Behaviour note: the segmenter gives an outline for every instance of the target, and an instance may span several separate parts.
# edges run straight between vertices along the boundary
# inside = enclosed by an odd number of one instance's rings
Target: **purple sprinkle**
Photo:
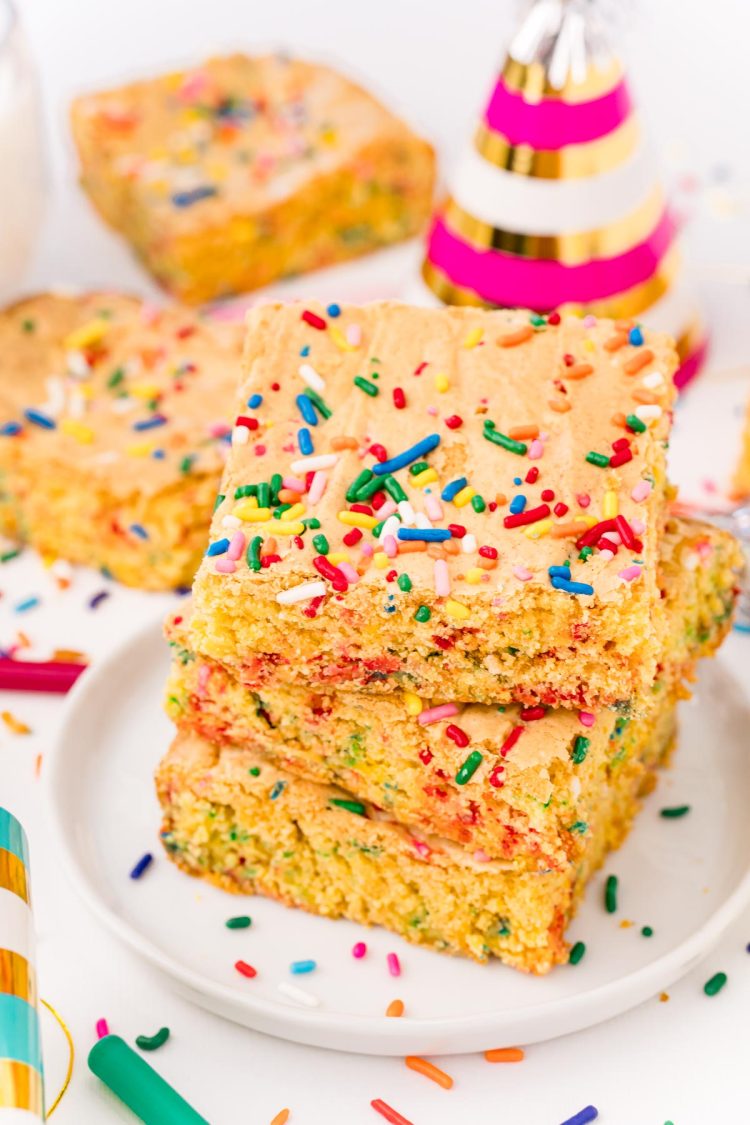
[[[147,419],[133,423],[133,431],[141,432],[157,428],[167,423],[167,418],[163,415],[157,413]]]
[[[130,873],[130,878],[136,880],[140,878],[151,864],[153,861],[153,855],[150,853],[145,853],[132,869]]]
[[[104,589],[93,596],[89,601],[89,609],[93,610],[97,609],[100,604],[110,596],[109,592]]]
[[[589,1105],[562,1123],[562,1125],[587,1125],[598,1118],[598,1110],[593,1105]]]

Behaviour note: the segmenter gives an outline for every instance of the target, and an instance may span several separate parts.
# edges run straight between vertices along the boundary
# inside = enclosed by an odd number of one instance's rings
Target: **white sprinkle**
[[[113,400],[110,405],[110,410],[114,413],[120,415],[132,412],[138,406],[137,399],[126,397],[121,397]]]
[[[63,379],[59,376],[50,376],[45,381],[47,396],[46,402],[42,404],[42,410],[49,415],[56,418],[63,411],[65,404],[65,389]]]
[[[462,551],[467,554],[474,553],[477,549],[477,544],[476,537],[472,534],[468,532],[461,541]]]
[[[420,529],[429,529],[433,526],[428,516],[421,512],[416,514],[415,519],[415,526]]]
[[[300,459],[292,463],[290,468],[293,473],[299,473],[303,474],[309,471],[332,468],[339,461],[339,455],[335,453],[316,455]]]
[[[250,430],[244,426],[237,426],[233,428],[231,442],[233,446],[246,445],[249,441]]]
[[[76,389],[70,392],[68,403],[68,411],[71,417],[75,419],[80,419],[87,413],[87,401],[81,390]]]
[[[298,373],[305,383],[317,392],[322,393],[325,389],[326,383],[313,367],[307,363],[302,363],[298,369]]]
[[[90,374],[91,368],[85,356],[81,351],[74,350],[66,353],[66,365],[68,373],[75,378],[82,379],[87,379]]]
[[[653,371],[644,376],[641,381],[643,386],[649,389],[654,389],[663,385],[665,381],[662,373],[658,371]]]
[[[345,334],[349,344],[356,347],[361,343],[362,335],[361,325],[352,322],[347,328]]]
[[[407,500],[398,502],[398,511],[404,526],[413,527],[416,521],[416,514],[410,502]]]
[[[299,1004],[309,1007],[316,1007],[320,1005],[319,998],[301,989],[289,982],[285,981],[280,981],[277,987],[279,991],[289,999]]]
[[[635,411],[636,415],[639,419],[647,424],[654,421],[658,420],[661,416],[663,412],[661,406],[657,404],[638,405]]]
[[[387,536],[397,537],[398,530],[401,525],[399,520],[394,516],[389,516],[383,525],[379,538],[379,542],[383,542]]]
[[[221,519],[221,526],[226,529],[235,531],[242,526],[242,521],[237,517],[228,513]]]
[[[276,596],[277,603],[284,605],[290,605],[302,601],[311,599],[316,597],[325,596],[327,589],[325,583],[322,581],[315,581],[307,582],[280,592]]]

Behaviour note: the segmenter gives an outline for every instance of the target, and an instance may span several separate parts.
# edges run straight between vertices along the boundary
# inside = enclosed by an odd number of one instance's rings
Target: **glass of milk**
[[[6,301],[18,294],[42,220],[45,198],[45,174],[39,100],[34,71],[14,6],[9,0],[0,0],[0,300]]]

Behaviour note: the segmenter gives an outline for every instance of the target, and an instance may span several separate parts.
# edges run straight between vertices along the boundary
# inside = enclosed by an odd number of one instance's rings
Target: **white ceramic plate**
[[[569,937],[586,941],[587,953],[578,966],[564,966],[539,980],[495,964],[485,966],[415,948],[386,932],[313,917],[266,900],[231,896],[181,874],[162,854],[158,840],[159,812],[152,785],[153,770],[170,741],[171,729],[160,707],[169,656],[156,624],[138,633],[82,677],[69,697],[57,747],[47,764],[47,788],[54,833],[61,858],[81,897],[114,935],[170,977],[179,991],[206,1008],[258,1030],[308,1044],[365,1053],[459,1053],[550,1038],[600,1022],[647,999],[691,969],[750,898],[750,828],[746,800],[750,779],[747,733],[750,714],[744,693],[726,668],[747,656],[747,640],[736,636],[728,641],[724,665],[717,662],[705,668],[696,699],[684,707],[682,740],[675,766],[649,800],[630,839],[594,881]],[[317,1008],[298,1007],[278,991],[280,981],[292,981],[321,1000]],[[610,916],[603,910],[603,879],[610,872],[620,877],[620,913]],[[129,879],[131,866],[146,851],[154,851],[155,862],[140,882]],[[692,804],[684,820],[665,820],[657,814],[661,805]],[[302,978],[289,975],[292,960],[316,959],[318,970]],[[225,919],[240,912],[253,915],[251,930],[226,930]],[[385,1019],[384,1009],[395,996],[405,1001],[407,1017]],[[386,953],[396,950],[403,966],[400,980],[388,976]],[[241,978],[233,966],[240,957],[258,968],[256,979]],[[350,954],[357,940],[367,942],[368,955],[358,962]],[[639,935],[644,924],[654,927],[653,938]]]

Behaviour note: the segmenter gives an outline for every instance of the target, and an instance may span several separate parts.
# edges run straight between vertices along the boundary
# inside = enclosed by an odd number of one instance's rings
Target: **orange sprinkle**
[[[504,506],[507,502],[507,495],[500,493],[495,494],[495,503],[499,506]]]
[[[85,654],[77,650],[65,649],[55,649],[50,658],[52,662],[77,663],[88,664],[88,658]]]
[[[659,397],[652,392],[644,388],[636,388],[632,393],[632,398],[639,403],[648,404],[655,404],[659,402]]]
[[[654,360],[654,354],[651,349],[642,347],[623,364],[623,369],[626,374],[631,375],[637,374],[646,366]]]
[[[476,565],[485,570],[490,570],[495,569],[498,563],[498,559],[487,558],[480,556],[476,561]]]
[[[582,534],[582,524],[574,522],[567,522],[561,524],[553,525],[550,532],[551,537],[556,538],[576,538]]]
[[[289,1109],[282,1109],[273,1119],[269,1125],[286,1125],[286,1123],[289,1119],[290,1113]]]
[[[627,421],[626,417],[623,413],[619,412],[613,415],[610,420],[612,424],[620,428],[627,428]]]
[[[398,546],[398,551],[399,555],[406,553],[410,553],[426,551],[428,545],[423,541],[399,541]]]
[[[526,325],[512,332],[499,337],[497,343],[502,347],[513,347],[525,342],[531,338],[533,334],[533,329],[530,325]]]
[[[566,379],[572,379],[574,380],[586,378],[593,373],[594,369],[591,364],[583,363],[576,363],[565,369],[562,376]]]
[[[620,319],[615,322],[615,326],[618,331],[628,333],[634,327],[634,323],[632,319]]]
[[[16,635],[16,642],[18,647],[27,648],[31,646],[31,642],[28,636],[22,631],[18,631]]]
[[[460,552],[460,548],[457,542],[451,539],[445,541],[441,544],[443,551],[449,555],[458,555]]]
[[[0,716],[7,727],[15,734],[22,735],[26,735],[31,733],[31,728],[26,724],[20,720],[16,719],[10,711],[3,711]]]
[[[661,992],[659,996],[660,1003],[661,1002],[665,1002],[669,1001],[670,997],[668,993],[666,992]]]
[[[433,543],[428,545],[427,550],[428,556],[434,559],[446,559],[447,555],[442,544]]]
[[[489,1062],[519,1062],[524,1060],[525,1056],[524,1050],[516,1047],[510,1048],[500,1048],[487,1050],[484,1054],[485,1059]]]
[[[359,446],[357,439],[347,436],[340,437],[334,437],[331,441],[331,449],[334,451],[339,451],[347,449],[352,449],[356,450]]]
[[[559,413],[564,413],[571,410],[571,405],[566,399],[557,399],[548,401],[549,408]]]
[[[628,336],[626,332],[617,332],[612,336],[605,340],[603,346],[605,351],[612,352],[617,351],[628,343]]]
[[[389,1017],[401,1017],[404,1012],[404,1005],[403,1001],[399,999],[391,1001],[386,1010],[385,1014]]]
[[[625,929],[631,928],[634,924],[632,920],[623,919],[620,923],[620,928]]]
[[[508,436],[514,440],[534,439],[538,437],[539,433],[539,426],[534,424],[522,425],[513,427],[508,430]]]
[[[281,489],[278,494],[278,498],[281,503],[291,503],[293,504],[299,502],[300,498],[300,494],[294,490],[288,489]]]
[[[42,754],[38,753],[35,760],[34,773],[37,779],[40,777],[41,773],[43,758]]]
[[[419,1073],[435,1082],[445,1089],[451,1089],[453,1085],[453,1079],[446,1073],[428,1061],[419,1057],[411,1056],[407,1056],[405,1060],[407,1067]]]
[[[275,537],[269,536],[264,542],[261,547],[260,553],[261,557],[271,554],[275,554],[277,550],[277,543]]]

